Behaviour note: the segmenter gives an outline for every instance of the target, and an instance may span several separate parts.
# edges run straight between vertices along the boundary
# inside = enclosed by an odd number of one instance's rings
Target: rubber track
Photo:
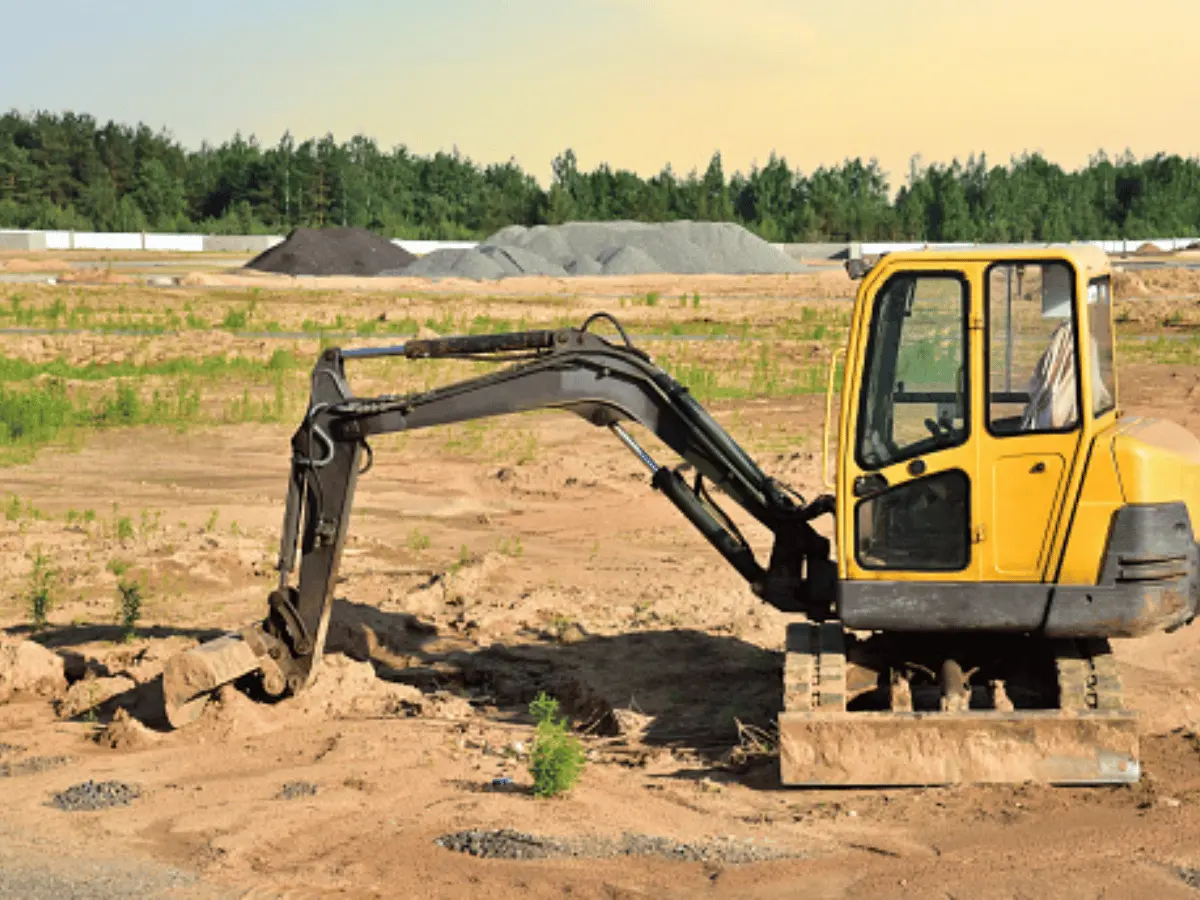
[[[794,623],[788,626],[784,670],[784,710],[790,712],[840,712],[846,709],[846,666],[844,633],[839,622],[820,623]]]

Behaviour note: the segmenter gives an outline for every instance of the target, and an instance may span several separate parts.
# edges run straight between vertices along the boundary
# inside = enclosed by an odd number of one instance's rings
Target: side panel
[[[1042,524],[1049,523],[1058,503],[1064,479],[1066,461],[1060,453],[1024,452],[999,457],[992,467],[990,494],[994,532],[990,545],[992,564],[997,578],[1025,581],[1039,581],[1045,565],[1050,533]]]

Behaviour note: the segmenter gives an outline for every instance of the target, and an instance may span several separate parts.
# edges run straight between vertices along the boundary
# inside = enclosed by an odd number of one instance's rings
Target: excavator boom
[[[562,408],[614,433],[650,470],[652,486],[668,498],[764,600],[785,611],[804,612],[819,622],[830,613],[836,575],[828,540],[817,533],[810,521],[833,510],[832,497],[822,496],[810,503],[764,473],[683,387],[626,339],[617,345],[588,330],[600,317],[594,316],[578,328],[419,340],[395,347],[324,351],[312,372],[310,404],[292,439],[292,459],[278,564],[280,582],[269,598],[269,614],[262,623],[177,658],[163,675],[168,717],[177,728],[196,718],[213,688],[258,669],[269,693],[299,692],[311,682],[319,664],[358,477],[370,467],[372,436],[543,408]],[[354,396],[346,375],[346,361],[377,357],[485,359],[512,364],[498,371],[419,394],[366,398]],[[761,565],[741,533],[704,487],[707,479],[776,536],[768,565]],[[629,421],[643,425],[680,456],[695,474],[690,486],[679,470],[658,464],[623,426]],[[299,558],[299,583],[290,584]]]

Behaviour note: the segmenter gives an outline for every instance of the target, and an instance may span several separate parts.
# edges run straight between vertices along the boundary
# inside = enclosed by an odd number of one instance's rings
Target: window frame
[[[1002,439],[1035,435],[1069,434],[1081,430],[1083,425],[1082,371],[1080,363],[1080,318],[1078,312],[1078,271],[1067,258],[1055,257],[1038,259],[1009,259],[996,261],[988,265],[984,272],[983,300],[985,309],[983,338],[984,400],[983,416],[986,433],[993,438]],[[991,278],[993,270],[1000,267],[1033,266],[1047,266],[1052,264],[1060,264],[1066,266],[1070,273],[1070,300],[1075,376],[1076,422],[1069,427],[1011,431],[995,431],[992,427],[991,404],[992,391],[991,348],[992,325]]]
[[[969,472],[957,466],[896,483],[879,492],[861,499],[855,504],[853,514],[853,535],[854,557],[858,567],[865,571],[880,572],[934,572],[947,573],[968,571],[974,562],[975,545],[971,539],[973,482]],[[961,477],[965,485],[964,498],[964,507],[967,511],[962,537],[966,550],[963,566],[929,565],[912,565],[904,567],[872,564],[864,560],[861,551],[860,515],[862,507],[867,503],[876,501],[894,491],[918,485],[936,478],[949,476]]]
[[[970,441],[972,430],[972,388],[970,352],[971,283],[966,273],[957,269],[903,269],[894,273],[875,291],[864,358],[864,364],[860,371],[854,450],[854,460],[862,472],[876,472],[924,456],[963,446]],[[897,281],[904,278],[930,278],[951,279],[959,283],[961,291],[962,361],[964,408],[963,412],[964,428],[961,439],[949,444],[922,449],[920,443],[912,445],[915,451],[907,451],[882,463],[868,463],[863,457],[863,430],[865,426],[870,370],[880,333],[878,322],[881,306],[880,301]]]
[[[1114,412],[1118,408],[1116,376],[1116,338],[1112,307],[1113,301],[1112,278],[1111,274],[1104,274],[1088,280],[1089,295],[1092,285],[1101,284],[1106,285],[1108,313],[1108,328],[1109,350],[1111,355],[1109,376],[1111,381],[1110,389],[1111,401],[1108,407],[1100,411],[1092,410],[1091,416],[1094,421]],[[1090,312],[1088,318],[1089,337],[1095,342],[1095,336],[1092,332]],[[1090,302],[1084,306],[1090,310]],[[1096,392],[1093,385],[1093,401]]]

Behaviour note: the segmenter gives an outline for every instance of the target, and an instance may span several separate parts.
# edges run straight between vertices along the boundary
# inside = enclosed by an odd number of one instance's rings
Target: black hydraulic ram
[[[624,342],[613,343],[587,330],[594,316],[583,327],[417,340],[391,347],[324,350],[312,372],[310,405],[292,440],[293,460],[279,559],[280,583],[271,598],[271,615],[264,632],[288,645],[290,662],[283,666],[289,684],[307,681],[324,639],[358,476],[369,467],[371,436],[554,407],[574,413],[592,424],[612,430],[652,472],[652,485],[670,500],[765,601],[782,609],[823,617],[831,608],[829,542],[813,529],[809,520],[832,509],[826,497],[808,503],[766,475],[680,384],[635,347],[613,319]],[[471,358],[512,363],[492,372],[417,394],[355,397],[346,376],[344,361],[388,357],[416,359]],[[706,482],[723,492],[775,535],[768,567],[760,565],[745,538],[708,492]],[[630,420],[645,426],[694,470],[695,482],[688,485],[678,471],[657,464],[621,426]],[[298,563],[298,585],[290,584]]]

